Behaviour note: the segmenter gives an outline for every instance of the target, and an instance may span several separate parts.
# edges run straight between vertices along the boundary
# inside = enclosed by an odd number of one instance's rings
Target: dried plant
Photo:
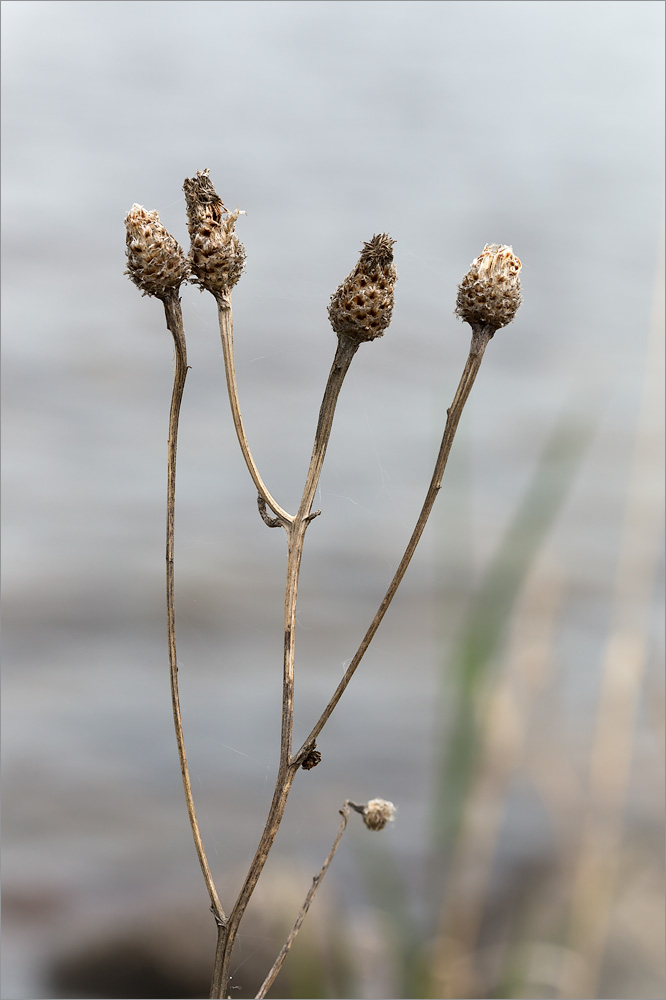
[[[163,300],[167,325],[175,343],[176,361],[169,425],[167,492],[167,625],[173,716],[189,820],[217,929],[217,943],[210,997],[228,997],[231,957],[238,929],[277,834],[297,771],[314,769],[322,759],[316,742],[367,650],[401,582],[417,546],[437,496],[460,417],[481,364],[486,347],[496,331],[512,321],[520,304],[520,262],[509,246],[487,245],[460,284],[455,313],[472,327],[472,338],[468,358],[447,416],[441,444],[425,499],[407,547],[384,597],[344,675],[303,743],[294,750],[293,736],[296,604],[301,560],[307,528],[320,511],[312,509],[342,384],[360,344],[381,338],[391,322],[397,276],[393,258],[394,240],[383,232],[364,243],[357,265],[332,296],[327,313],[338,341],[320,409],[311,458],[298,511],[293,514],[281,507],[265,486],[253,458],[242,421],[236,383],[233,338],[232,291],[245,266],[245,251],[235,231],[241,211],[228,212],[205,169],[183,183],[191,244],[187,258],[176,240],[160,224],[158,214],[134,205],[126,218],[128,275],[143,293]],[[216,300],[231,414],[242,453],[258,495],[259,512],[267,526],[284,528],[287,540],[287,564],[284,611],[284,645],[280,751],[273,797],[263,831],[240,892],[229,910],[224,909],[217,893],[198,826],[190,783],[180,711],[175,630],[174,577],[174,524],[176,459],[178,420],[187,370],[187,359],[179,290],[185,279],[210,292]],[[395,807],[385,800],[373,799],[361,806],[347,800],[341,810],[342,820],[328,856],[307,895],[296,922],[256,997],[264,997],[275,979],[342,838],[351,810],[361,814],[367,829],[378,831],[394,819]]]

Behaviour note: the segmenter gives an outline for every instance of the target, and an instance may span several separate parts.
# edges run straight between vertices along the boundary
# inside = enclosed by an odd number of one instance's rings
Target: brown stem
[[[175,370],[169,421],[167,495],[166,556],[166,588],[168,641],[171,693],[174,725],[183,784],[190,824],[200,865],[211,902],[211,907],[218,923],[225,920],[224,913],[212,877],[204,849],[196,816],[186,755],[179,698],[175,627],[174,559],[175,498],[176,476],[176,457],[179,416],[188,365],[181,307],[178,292],[174,291],[163,300],[167,326],[172,335],[175,347]]]
[[[299,575],[305,534],[311,519],[310,514],[330,436],[336,405],[344,379],[359,345],[345,338],[339,338],[338,344],[321,405],[310,464],[302,497],[297,514],[288,529],[288,557],[285,592],[284,629],[283,697],[280,766],[285,771],[290,762],[292,747],[294,700],[294,674],[296,609]]]
[[[260,842],[225,928],[220,929],[210,997],[217,1000],[226,996],[232,952],[239,925],[264,866],[283,817],[289,793],[301,761],[291,760],[293,733],[295,633],[298,581],[305,534],[312,517],[310,511],[317,487],[331,431],[336,405],[345,376],[359,345],[341,336],[338,343],[320,409],[311,459],[300,505],[295,517],[285,514],[260,488],[260,494],[279,517],[283,515],[288,537],[288,553],[285,594],[282,719],[279,768],[272,802]],[[233,364],[233,354],[227,350],[224,357],[227,364]],[[227,370],[228,387],[236,383]],[[223,309],[220,304],[221,330]]]
[[[320,409],[311,459],[302,498],[297,517],[303,519],[309,514],[316,491],[330,436],[336,405],[343,382],[354,356],[360,344],[342,336],[339,339]]]
[[[418,544],[438,494],[460,417],[480,367],[486,346],[495,332],[487,327],[474,328],[468,358],[453,401],[447,412],[447,419],[431,482],[421,511],[401,561],[375,616],[335,692],[298,752],[293,759],[299,763],[307,756],[338,703],[363,657],[397,591]]]
[[[314,878],[294,925],[287,938],[271,969],[265,979],[256,996],[255,1000],[263,1000],[280,971],[288,953],[298,933],[316,893],[336,852],[346,828],[349,819],[351,803],[346,802],[340,811],[342,818],[333,844],[319,872]]]
[[[241,450],[251,477],[257,489],[259,496],[267,506],[271,508],[285,526],[293,520],[293,516],[284,511],[270,494],[259,473],[250,450],[241,416],[235,369],[233,338],[233,318],[230,292],[226,295],[216,295],[219,323],[224,359],[228,393],[233,420]]]

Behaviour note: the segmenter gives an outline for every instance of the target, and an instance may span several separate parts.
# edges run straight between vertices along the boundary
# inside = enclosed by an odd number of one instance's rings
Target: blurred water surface
[[[298,612],[297,739],[308,731],[375,612],[417,516],[468,345],[468,330],[453,317],[456,284],[486,242],[510,243],[523,261],[524,302],[516,321],[492,341],[459,432],[441,498],[397,601],[322,739],[323,765],[298,782],[276,853],[305,865],[304,887],[327,851],[342,800],[383,795],[401,807],[391,842],[417,901],[439,745],[446,737],[446,655],[555,429],[564,419],[589,442],[534,570],[545,605],[556,577],[562,592],[545,701],[552,709],[546,771],[584,783],[610,631],[628,485],[642,504],[622,607],[632,604],[647,645],[630,814],[641,829],[660,829],[662,809],[661,559],[661,378],[651,347],[662,208],[662,4],[631,2],[3,3],[3,493],[5,998],[47,996],[47,958],[82,935],[180,897],[206,905],[186,822],[170,718],[163,602],[165,447],[173,352],[158,302],[140,297],[124,275],[124,216],[134,201],[158,210],[163,223],[186,245],[183,178],[206,166],[227,206],[246,210],[238,225],[249,262],[234,295],[238,374],[245,424],[262,477],[287,510],[298,502],[334,341],[325,313],[329,297],[354,264],[362,241],[383,230],[396,238],[397,305],[387,336],[360,351],[345,385],[316,504],[325,511],[308,532]],[[229,421],[214,303],[190,287],[182,293],[190,360],[180,437],[177,524],[177,605],[184,722],[203,832],[225,901],[236,887],[270,801],[278,741],[284,540],[261,523]],[[507,865],[552,851],[553,828],[529,795],[517,796],[500,853]],[[363,900],[352,850],[336,859],[337,895],[350,906]],[[637,439],[645,460],[631,465]]]

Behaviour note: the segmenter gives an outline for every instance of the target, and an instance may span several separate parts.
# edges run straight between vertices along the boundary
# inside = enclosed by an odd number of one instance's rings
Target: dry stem
[[[280,971],[288,953],[303,922],[316,893],[336,852],[346,828],[353,803],[346,801],[340,812],[342,818],[333,844],[319,872],[314,878],[294,925],[272,967],[257,994],[255,1000],[263,1000]]]
[[[298,752],[292,757],[294,689],[295,615],[299,573],[305,533],[312,516],[310,512],[329,440],[335,408],[343,380],[359,345],[340,336],[321,407],[310,465],[298,513],[293,518],[280,508],[267,491],[251,457],[240,418],[233,367],[230,301],[221,304],[218,299],[221,332],[227,369],[227,381],[234,420],[242,451],[260,497],[280,518],[288,534],[288,555],[285,608],[282,726],[279,768],[273,798],[262,837],[239,895],[228,919],[219,928],[211,998],[225,998],[234,943],[239,925],[264,866],[280,825],[296,772],[303,761],[316,745],[316,740],[339,701],[375,634],[402,580],[423,532],[438,493],[460,417],[480,367],[485,349],[494,332],[490,327],[474,327],[468,358],[455,397],[447,413],[447,419],[433,475],[420,515],[399,566],[374,619],[336,691]]]
[[[224,359],[228,393],[233,420],[241,450],[251,477],[257,489],[260,498],[278,517],[285,526],[293,521],[293,517],[280,507],[268,491],[259,473],[250,450],[241,417],[236,378],[233,339],[233,319],[231,299],[231,293],[216,295],[219,323]]]
[[[298,512],[294,517],[282,509],[267,491],[252,458],[240,416],[233,362],[231,307],[230,299],[217,301],[230,400],[239,442],[249,470],[260,497],[282,520],[288,536],[288,555],[285,587],[283,685],[280,760],[273,798],[263,833],[241,890],[227,921],[218,927],[218,940],[210,998],[222,998],[226,996],[232,952],[239,925],[264,866],[280,825],[294,778],[303,758],[292,759],[294,696],[295,625],[298,583],[305,533],[313,516],[311,510],[330,436],[336,406],[343,381],[359,345],[344,337],[340,336],[321,405],[311,459]]]
[[[468,358],[454,399],[447,413],[447,419],[431,482],[420,514],[402,559],[376,614],[336,690],[317,722],[293,759],[300,762],[307,756],[334,710],[371,642],[402,580],[420,539],[441,486],[443,475],[460,417],[480,367],[485,349],[494,332],[490,327],[476,327],[473,332]]]
[[[291,728],[293,717],[293,632],[298,574],[308,513],[315,493],[330,433],[335,405],[341,384],[358,345],[341,338],[321,408],[311,463],[299,513],[290,528],[289,563],[285,607],[285,668],[283,710],[283,735],[280,767],[288,784],[283,795],[278,795],[281,775],[279,773],[273,805],[271,809],[273,834],[264,854],[261,843],[255,862],[261,853],[261,862],[250,892],[254,887],[278,829],[297,767],[314,747],[318,736],[338,703],[376,632],[403,578],[420,539],[439,491],[451,448],[462,412],[479,370],[486,347],[494,332],[490,327],[474,328],[468,358],[453,401],[447,412],[447,419],[431,482],[419,517],[402,559],[377,613],[342,680],[314,728],[296,755],[291,759]],[[319,876],[315,880],[292,931],[256,998],[264,997],[277,975],[306,914],[319,883],[332,859],[347,823],[349,803],[345,803],[342,823],[332,849]],[[296,530],[300,520],[301,530]]]
[[[200,865],[211,902],[211,908],[218,922],[224,921],[224,914],[217,894],[204,849],[198,825],[192,793],[183,733],[178,688],[175,624],[174,565],[174,536],[177,436],[180,410],[188,366],[180,300],[177,291],[172,291],[163,300],[167,326],[172,335],[175,348],[175,370],[169,421],[167,495],[166,555],[166,584],[168,639],[171,693],[174,724],[182,778],[190,824]]]

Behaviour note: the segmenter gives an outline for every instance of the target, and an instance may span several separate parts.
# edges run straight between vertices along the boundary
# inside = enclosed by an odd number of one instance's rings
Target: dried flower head
[[[485,246],[483,251],[472,263],[470,270],[459,285],[455,313],[473,327],[488,327],[494,332],[510,323],[514,318],[521,303],[521,297],[519,273],[522,266],[518,257],[513,254],[512,247],[493,244]]]
[[[302,768],[306,770],[310,770],[317,766],[322,761],[322,753],[313,747],[302,761]]]
[[[332,297],[328,310],[329,319],[335,332],[358,342],[369,341],[381,336],[390,324],[394,301],[394,286],[398,276],[393,261],[393,246],[395,241],[383,232],[365,243],[356,267],[340,286]]]
[[[192,282],[216,295],[228,295],[240,278],[245,262],[245,250],[235,231],[235,222],[242,213],[239,209],[229,214],[209,177],[209,170],[197,171],[196,177],[184,181],[183,189],[185,193],[189,232],[191,241],[189,260],[193,277]]]
[[[381,799],[371,799],[365,806],[363,810],[363,815],[365,826],[372,830],[381,830],[390,822],[394,820],[396,808],[392,802]]]
[[[181,284],[188,277],[188,266],[184,251],[177,241],[160,222],[157,210],[149,211],[137,204],[133,204],[125,220],[126,231],[127,275],[145,295],[152,295],[163,299],[169,293],[177,292]]]

